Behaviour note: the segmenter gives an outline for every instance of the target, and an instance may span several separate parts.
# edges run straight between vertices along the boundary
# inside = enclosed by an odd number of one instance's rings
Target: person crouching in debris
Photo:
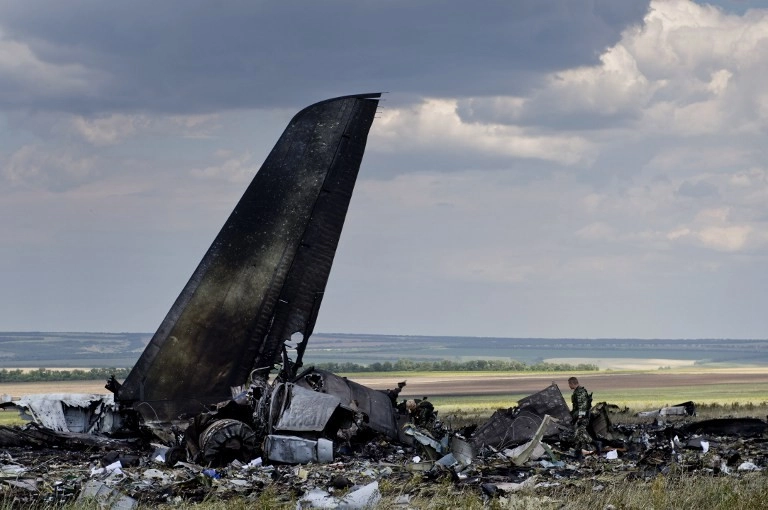
[[[576,456],[580,457],[583,450],[593,451],[593,441],[587,429],[589,422],[589,416],[591,407],[592,395],[587,392],[586,388],[580,385],[577,377],[569,377],[568,382],[569,388],[573,391],[571,399],[572,401],[572,408],[571,412],[574,429],[574,437]]]
[[[405,407],[409,415],[411,421],[416,425],[423,428],[430,428],[434,425],[436,418],[436,412],[432,403],[427,400],[427,397],[421,400],[406,400]]]

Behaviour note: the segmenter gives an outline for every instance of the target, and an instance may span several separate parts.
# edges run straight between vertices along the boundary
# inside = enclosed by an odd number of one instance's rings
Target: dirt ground
[[[432,376],[422,377],[406,377],[407,383],[400,397],[441,396],[456,396],[522,394],[536,392],[554,382],[562,389],[568,389],[567,380],[570,374],[558,373],[547,375],[490,375],[451,377]],[[689,387],[729,384],[747,384],[758,385],[768,383],[768,369],[755,369],[747,371],[724,370],[682,373],[653,372],[649,373],[601,373],[585,375],[579,375],[580,382],[591,391],[654,388]],[[393,379],[357,377],[353,380],[377,389],[384,389],[392,387]]]
[[[545,375],[510,375],[488,373],[453,376],[433,375],[377,377],[355,376],[352,380],[376,389],[393,389],[398,381],[405,379],[408,383],[401,394],[402,398],[429,396],[463,396],[486,395],[523,394],[539,391],[554,381],[561,388],[567,389],[567,379],[570,374],[556,373]],[[683,387],[700,387],[709,385],[740,384],[763,385],[768,384],[768,368],[757,369],[729,369],[678,373],[662,371],[643,373],[633,373],[603,372],[579,376],[580,382],[591,391]],[[14,397],[35,393],[88,393],[105,394],[104,381],[76,381],[56,383],[0,383],[0,395],[10,395]]]

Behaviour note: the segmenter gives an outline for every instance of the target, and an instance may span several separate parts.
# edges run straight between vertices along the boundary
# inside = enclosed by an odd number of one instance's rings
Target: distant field
[[[352,334],[315,333],[309,341],[305,355],[305,364],[335,362],[367,364],[408,359],[415,361],[434,361],[447,360],[460,362],[477,359],[514,360],[530,364],[554,359],[573,364],[578,362],[595,363],[606,369],[651,369],[663,366],[675,367],[688,364],[707,365],[727,364],[731,365],[768,366],[768,339],[573,339],[531,338],[455,337]],[[51,368],[55,367],[74,368],[129,367],[134,364],[151,338],[152,333],[102,333],[0,332],[0,368],[33,367]]]
[[[582,363],[596,364],[601,371],[578,374],[586,387],[595,394],[595,401],[606,401],[623,406],[648,408],[690,400],[700,403],[768,403],[768,339],[567,339],[438,337],[382,335],[315,334],[309,342],[304,361],[305,365],[327,362],[368,364],[406,359],[421,361],[488,359],[515,360],[530,364],[541,362],[577,364]],[[555,380],[568,399],[567,378],[571,373],[441,372],[387,372],[378,374],[346,374],[352,379],[378,389],[394,388],[398,381],[408,380],[402,398],[420,398],[426,395],[442,409],[510,407],[521,397],[543,389]],[[0,333],[0,368],[31,370],[39,368],[57,369],[119,367],[130,367],[135,363],[152,335],[147,333],[11,333]],[[52,392],[105,393],[104,380],[58,383],[0,383],[0,394],[20,395]]]
[[[595,365],[602,370],[655,370],[663,367],[670,368],[691,367],[695,366],[696,360],[688,360],[661,358],[623,358],[619,357],[613,358],[570,358],[556,357],[554,358],[544,358],[544,362],[555,364],[563,364],[568,363],[573,365],[584,364],[591,364]]]
[[[99,380],[97,381],[78,381],[56,382],[5,383],[0,384],[0,394],[10,395],[16,397],[28,394],[51,393],[91,393],[104,394],[108,392],[105,388],[106,381]]]
[[[768,368],[741,368],[717,369],[689,368],[685,369],[646,371],[619,371],[577,374],[584,386],[594,393],[595,402],[604,401],[633,408],[653,408],[692,400],[701,404],[761,403],[768,402]],[[462,408],[512,407],[521,398],[544,388],[553,382],[557,383],[568,400],[570,393],[567,384],[568,373],[518,374],[475,372],[471,373],[420,373],[346,374],[350,379],[373,388],[382,390],[396,387],[397,382],[406,380],[407,384],[401,394],[401,398],[421,398],[425,396],[447,411]],[[61,392],[105,394],[104,381],[74,381],[63,383],[12,383],[0,385],[0,393],[17,397],[24,394]]]

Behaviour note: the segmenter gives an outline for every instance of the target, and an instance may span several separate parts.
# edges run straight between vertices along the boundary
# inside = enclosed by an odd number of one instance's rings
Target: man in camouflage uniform
[[[580,456],[582,450],[593,450],[593,441],[587,430],[589,422],[589,415],[591,404],[591,396],[584,387],[580,385],[576,377],[570,377],[568,381],[569,386],[573,391],[571,399],[572,401],[572,421],[574,428],[574,435],[575,447],[577,456]]]

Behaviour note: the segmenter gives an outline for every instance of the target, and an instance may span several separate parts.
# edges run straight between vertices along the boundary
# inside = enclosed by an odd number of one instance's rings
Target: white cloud
[[[202,139],[214,137],[216,132],[221,128],[220,117],[218,114],[208,114],[204,115],[176,115],[170,117],[170,121],[180,127],[182,135],[187,138],[193,138]]]
[[[768,10],[754,10],[744,17],[724,14],[713,7],[699,5],[687,0],[654,0],[643,25],[626,28],[622,40],[602,53],[599,65],[579,67],[551,73],[543,86],[526,97],[481,97],[462,101],[461,113],[465,118],[478,122],[496,122],[504,124],[543,126],[556,129],[561,137],[565,128],[613,130],[627,124],[640,133],[666,134],[677,137],[721,133],[756,133],[765,129],[768,118],[768,93],[763,85],[768,74]]]
[[[730,226],[726,227],[716,226],[705,227],[700,230],[697,235],[700,241],[706,245],[716,249],[733,252],[741,250],[747,242],[752,229],[750,226],[744,225],[739,226]]]
[[[259,169],[260,164],[253,161],[252,154],[248,151],[240,155],[233,155],[229,150],[218,150],[216,156],[220,159],[224,159],[221,163],[203,168],[199,169],[192,169],[191,174],[198,178],[208,180],[225,180],[229,182],[245,183],[250,181]]]
[[[597,66],[577,68],[556,73],[550,77],[546,88],[531,98],[526,106],[527,114],[532,117],[536,111],[550,112],[555,111],[560,115],[569,115],[582,114],[592,116],[635,116],[651,99],[654,93],[662,87],[663,83],[650,81],[639,71],[636,59],[619,43],[600,56],[601,64]]]
[[[603,222],[594,222],[576,231],[576,236],[581,238],[590,240],[609,239],[615,235],[615,229],[609,225]]]
[[[92,156],[83,157],[66,152],[49,152],[44,147],[33,145],[26,145],[13,152],[0,169],[0,174],[12,187],[40,188],[56,191],[62,191],[86,182],[98,174],[97,159]]]
[[[81,116],[75,116],[72,120],[72,125],[76,132],[78,133],[88,142],[98,146],[115,144],[133,135],[138,131],[142,129],[146,129],[150,124],[150,119],[144,115],[135,115],[113,114],[106,117],[93,118],[89,119]]]
[[[352,314],[360,332],[402,328],[404,333],[534,335],[746,335],[768,328],[764,315],[747,311],[767,295],[762,261],[768,248],[768,176],[764,139],[768,126],[768,35],[766,10],[735,16],[685,0],[655,1],[642,26],[629,28],[596,59],[580,59],[572,66],[525,67],[526,85],[518,87],[489,86],[473,75],[461,86],[434,87],[447,81],[444,75],[417,89],[430,97],[407,96],[415,82],[397,81],[375,121],[329,285],[343,291],[326,296],[322,314],[326,330],[348,330]],[[178,235],[185,234],[202,251],[221,224],[294,110],[246,110],[215,82],[199,84],[207,75],[190,73],[184,102],[215,89],[196,111],[218,113],[172,117],[167,111],[192,111],[187,105],[157,106],[154,95],[131,98],[140,113],[88,113],[77,118],[59,113],[27,115],[27,131],[13,130],[14,141],[5,140],[0,178],[27,197],[52,196],[34,189],[62,189],[56,178],[83,185],[55,195],[60,203],[58,211],[43,200],[17,209],[39,212],[40,220],[26,231],[51,233],[45,218],[74,204],[96,206],[95,231],[121,225],[116,237],[130,245],[130,234],[152,234],[175,248],[165,263],[176,268]],[[293,100],[322,93],[310,81],[292,81],[303,90],[280,91]],[[244,95],[257,96],[251,80],[245,80]],[[77,68],[49,70],[79,76]],[[73,133],[87,142],[73,147]],[[73,223],[62,213],[59,225]],[[369,322],[372,315],[382,316],[381,323]],[[3,201],[7,212],[18,208]],[[198,261],[185,250],[191,265]]]
[[[689,224],[678,227],[665,234],[669,240],[679,242],[688,242],[692,241],[706,248],[726,252],[736,252],[744,250],[753,240],[751,236],[755,229],[752,225],[736,223],[730,219],[731,211],[728,206],[700,210]],[[755,242],[761,242],[758,238]]]
[[[500,124],[484,124],[464,121],[458,113],[458,100],[428,99],[412,109],[385,109],[377,123],[378,144],[387,143],[390,148],[408,149],[417,147],[430,150],[471,151],[490,156],[539,159],[569,165],[589,162],[594,156],[592,145],[585,139],[576,135],[537,135],[519,127]]]
[[[184,138],[201,139],[213,138],[221,126],[218,114],[202,115],[159,115],[137,114],[113,114],[91,117],[87,117],[76,115],[71,117],[70,122],[74,131],[86,141],[96,146],[114,145],[141,134],[155,132],[159,134],[180,136]]]

